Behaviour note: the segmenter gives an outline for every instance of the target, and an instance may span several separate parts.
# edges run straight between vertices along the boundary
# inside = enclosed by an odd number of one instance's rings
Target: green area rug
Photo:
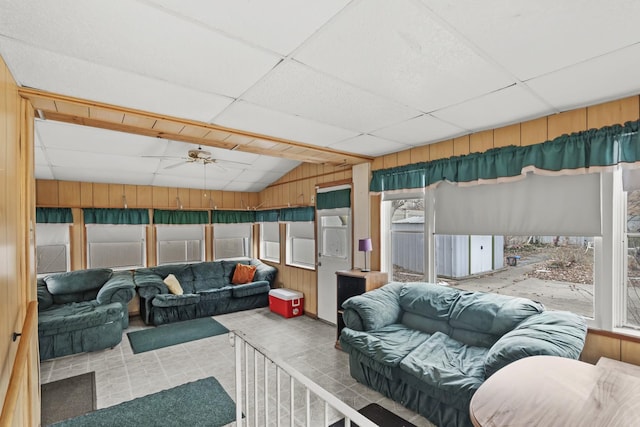
[[[47,383],[41,385],[41,425],[46,426],[59,421],[79,416],[92,411],[96,410],[95,371]]]
[[[183,426],[214,427],[223,426],[235,420],[235,403],[215,378],[209,377],[129,401],[54,424],[55,427],[72,427],[89,426],[94,427],[133,426],[137,427],[176,426]]]
[[[156,327],[127,333],[128,338],[131,344],[134,354],[148,351],[204,338],[219,335],[228,332],[228,329],[215,320],[209,317],[168,324]]]

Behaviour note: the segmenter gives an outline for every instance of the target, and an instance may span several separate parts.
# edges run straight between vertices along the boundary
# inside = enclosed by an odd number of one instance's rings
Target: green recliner
[[[93,351],[110,348],[121,342],[123,330],[128,327],[128,304],[135,295],[135,285],[130,271],[122,271],[114,272],[110,269],[88,269],[49,275],[37,280],[38,308],[38,329],[40,360],[45,360],[77,353]]]

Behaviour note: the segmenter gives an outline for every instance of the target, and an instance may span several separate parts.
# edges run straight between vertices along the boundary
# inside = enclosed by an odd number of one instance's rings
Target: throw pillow
[[[232,284],[244,284],[252,282],[256,270],[256,266],[247,265],[238,263],[235,268],[232,280]]]
[[[183,294],[183,290],[177,278],[173,274],[169,274],[164,280],[164,282],[167,286],[169,290],[172,294],[178,295],[182,295]]]

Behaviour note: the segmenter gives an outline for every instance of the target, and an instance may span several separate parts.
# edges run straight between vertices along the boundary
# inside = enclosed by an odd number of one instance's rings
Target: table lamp
[[[367,268],[367,253],[372,251],[372,243],[371,238],[367,238],[363,239],[359,239],[359,250],[360,252],[364,252],[364,262],[365,268],[361,269],[362,272],[368,272],[371,270]]]

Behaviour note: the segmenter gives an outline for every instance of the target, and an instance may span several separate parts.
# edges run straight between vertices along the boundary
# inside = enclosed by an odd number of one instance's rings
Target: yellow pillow
[[[246,265],[239,263],[236,266],[232,279],[231,284],[244,284],[252,282],[257,266]]]
[[[178,280],[173,274],[169,274],[164,280],[164,282],[167,286],[169,290],[172,294],[178,295],[182,295],[183,294],[183,290]]]

